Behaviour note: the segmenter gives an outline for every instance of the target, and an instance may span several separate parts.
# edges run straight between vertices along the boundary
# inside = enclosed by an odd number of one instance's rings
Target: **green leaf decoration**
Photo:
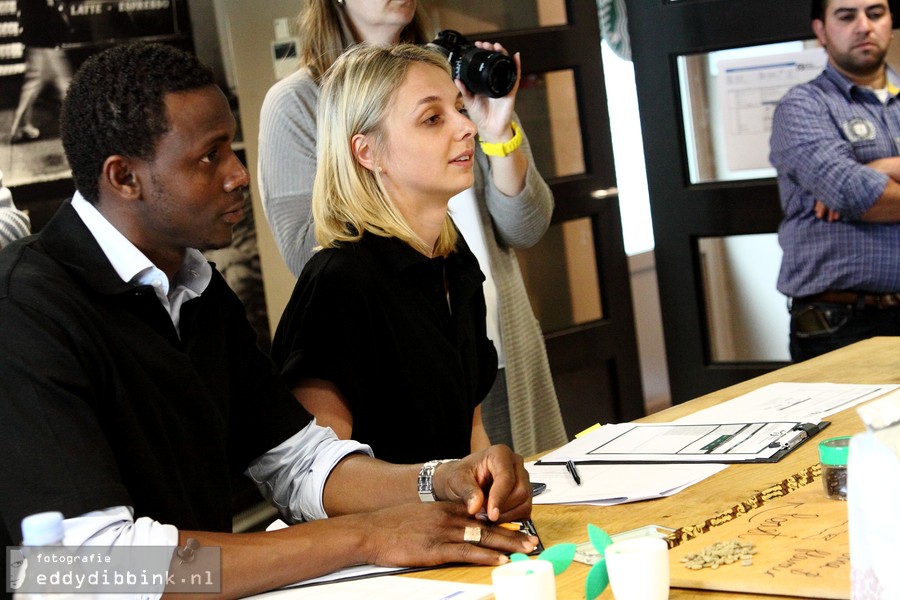
[[[609,581],[605,558],[602,556],[609,545],[613,543],[611,537],[603,530],[588,523],[588,533],[591,544],[601,555],[600,559],[591,567],[585,582],[585,590],[586,600],[593,600],[600,596],[608,586]],[[546,549],[538,556],[537,560],[544,560],[552,564],[555,577],[568,568],[574,559],[577,548],[576,544],[568,543],[561,543]],[[509,556],[512,563],[530,559],[528,555],[521,553],[514,553]]]
[[[576,550],[576,545],[571,543],[561,543],[546,549],[539,555],[538,559],[549,561],[553,566],[555,576],[565,571],[573,561]]]
[[[603,554],[606,548],[607,547],[612,544],[612,540],[609,534],[603,530],[591,524],[587,524],[588,532],[590,542],[599,553]]]
[[[608,585],[609,581],[605,558],[600,558],[591,568],[586,579],[585,588],[586,600],[593,600],[601,595]]]
[[[608,585],[609,581],[605,557],[601,557],[591,568],[586,579],[585,588],[586,600],[593,600],[602,594]],[[588,523],[587,528],[590,542],[595,549],[602,555],[604,555],[606,548],[613,543],[610,535],[600,528]]]

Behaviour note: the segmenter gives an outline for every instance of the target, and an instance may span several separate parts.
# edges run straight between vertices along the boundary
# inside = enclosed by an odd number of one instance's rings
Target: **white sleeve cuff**
[[[318,426],[313,419],[304,429],[251,463],[245,474],[255,482],[263,496],[277,507],[283,519],[290,523],[327,518],[324,507],[323,496],[325,483],[332,470],[340,460],[352,453],[364,453],[373,456],[371,447],[352,440],[340,440],[330,428]]]
[[[133,510],[126,506],[118,506],[91,512],[64,520],[64,545],[72,547],[100,547],[107,548],[137,546],[154,546],[169,547],[170,553],[174,552],[178,544],[178,529],[174,526],[161,523],[146,517],[133,519]],[[163,588],[155,593],[115,594],[103,595],[111,600],[159,600],[163,593]]]

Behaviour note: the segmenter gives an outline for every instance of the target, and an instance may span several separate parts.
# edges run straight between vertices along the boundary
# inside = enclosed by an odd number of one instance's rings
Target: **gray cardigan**
[[[561,445],[567,440],[547,359],[542,332],[530,306],[514,249],[530,247],[539,241],[549,226],[553,208],[552,194],[535,167],[526,136],[522,148],[530,160],[524,190],[516,197],[504,196],[492,183],[488,158],[477,148],[474,190],[497,289],[501,332],[506,359],[506,376],[513,444],[515,451],[526,456]],[[276,242],[291,271],[297,276],[311,256],[316,245],[311,207],[312,191],[316,168],[316,116],[319,88],[304,70],[299,70],[277,83],[268,91],[262,106],[260,120],[258,179],[263,207]]]

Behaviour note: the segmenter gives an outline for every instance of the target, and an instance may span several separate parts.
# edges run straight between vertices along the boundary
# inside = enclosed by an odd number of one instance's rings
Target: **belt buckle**
[[[875,298],[876,302],[876,306],[880,309],[892,308],[895,307],[900,306],[900,294],[896,293],[889,293],[876,296]]]

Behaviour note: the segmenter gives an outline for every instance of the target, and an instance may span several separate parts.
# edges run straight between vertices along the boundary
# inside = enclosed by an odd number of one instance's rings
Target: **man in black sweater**
[[[532,551],[538,540],[493,524],[527,517],[531,508],[530,484],[521,458],[500,446],[453,461],[437,460],[420,465],[394,465],[375,460],[367,447],[316,425],[285,387],[268,358],[260,352],[241,303],[199,251],[229,245],[234,225],[240,220],[248,173],[231,148],[237,124],[211,73],[191,55],[163,44],[136,44],[114,48],[89,58],[75,77],[62,109],[62,139],[78,191],[37,235],[0,251],[0,454],[5,457],[0,486],[0,545],[15,543],[21,518],[41,511],[61,511],[66,519],[66,546],[164,546],[176,554],[175,569],[199,547],[221,547],[221,593],[227,597],[245,596],[360,563],[406,566],[461,562],[495,565],[508,561],[507,553]],[[230,481],[235,471],[249,475],[293,527],[270,533],[231,534]]]

